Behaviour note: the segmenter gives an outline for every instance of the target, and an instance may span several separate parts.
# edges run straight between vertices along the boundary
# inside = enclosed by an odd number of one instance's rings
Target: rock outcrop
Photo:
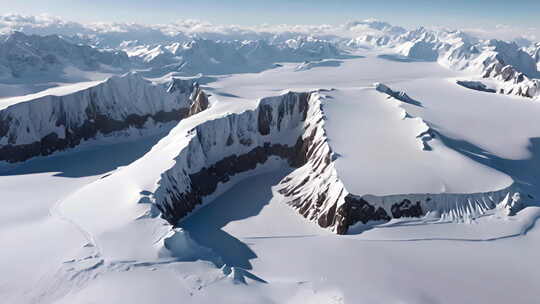
[[[463,87],[479,91],[490,93],[496,93],[496,90],[488,87],[483,83],[478,81],[473,81],[459,80],[455,82],[458,83],[456,84],[463,86]]]
[[[189,132],[187,145],[176,156],[174,166],[162,174],[152,200],[165,219],[174,225],[198,207],[218,196],[244,176],[254,173],[259,166],[272,159],[279,160],[296,169],[283,179],[277,188],[288,204],[304,217],[320,226],[341,234],[347,233],[349,227],[357,222],[386,221],[394,218],[423,216],[427,214],[437,214],[444,219],[458,220],[483,214],[487,210],[493,208],[511,191],[511,187],[487,193],[471,193],[461,194],[447,193],[427,194],[429,193],[378,196],[349,192],[340,178],[335,165],[336,155],[333,151],[325,130],[325,117],[322,105],[323,96],[321,91],[306,93],[289,93],[280,96],[262,99],[256,109],[237,114],[232,114],[200,124]],[[426,141],[433,138],[429,131],[418,135],[425,147]]]
[[[302,137],[310,101],[316,98],[316,93],[296,93],[290,92],[285,95],[262,99],[257,109],[249,110],[239,114],[233,114],[198,125],[189,134],[189,143],[179,154],[173,167],[162,174],[159,186],[154,195],[156,206],[161,210],[163,217],[173,224],[184,217],[210,197],[214,197],[224,189],[220,185],[230,186],[235,176],[255,169],[272,158],[278,158],[287,162],[290,166],[297,167],[305,163],[303,152],[306,140]]]
[[[42,156],[74,147],[85,141],[102,137],[139,134],[145,130],[151,132],[163,124],[177,122],[184,118],[204,110],[209,106],[208,99],[197,83],[191,80],[173,79],[168,88],[162,85],[154,84],[136,74],[128,74],[121,77],[113,77],[92,87],[61,96],[47,95],[20,101],[0,111],[0,161],[11,162],[20,162],[36,156]]]

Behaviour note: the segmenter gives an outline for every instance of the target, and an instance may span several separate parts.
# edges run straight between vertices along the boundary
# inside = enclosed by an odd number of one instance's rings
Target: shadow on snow
[[[452,148],[477,162],[505,173],[513,178],[520,191],[536,202],[540,196],[540,137],[531,138],[528,149],[531,153],[530,157],[526,159],[517,159],[517,160],[502,158],[491,153],[467,141],[451,138],[437,132],[437,134],[444,144]],[[540,201],[535,204],[540,206]]]
[[[121,143],[105,144],[99,144],[89,147],[78,148],[43,157],[37,157],[15,165],[11,168],[0,171],[0,176],[18,175],[39,173],[58,172],[56,176],[75,178],[89,176],[104,174],[122,166],[126,166],[144,155],[167,133],[166,132],[159,134]]]
[[[222,229],[230,223],[258,215],[265,206],[269,204],[273,196],[271,185],[276,185],[283,177],[287,175],[288,171],[284,170],[280,170],[275,172],[259,175],[240,182],[215,200],[211,202],[197,211],[192,215],[179,223],[179,226],[188,231],[194,241],[203,246],[210,248],[223,259],[223,262],[230,266],[240,267],[246,269],[253,269],[250,260],[257,257],[254,251],[249,247],[250,243],[244,243]]]

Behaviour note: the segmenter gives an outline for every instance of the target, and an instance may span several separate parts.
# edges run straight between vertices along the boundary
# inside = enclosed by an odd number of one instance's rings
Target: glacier
[[[534,303],[540,273],[537,260],[540,183],[538,104],[538,43],[525,40],[483,39],[468,31],[422,27],[409,29],[374,19],[349,22],[341,25],[219,26],[193,20],[161,25],[123,24],[82,24],[44,16],[0,15],[0,192],[3,204],[0,214],[0,294],[6,303],[146,303],[158,301],[200,303],[434,303]]]

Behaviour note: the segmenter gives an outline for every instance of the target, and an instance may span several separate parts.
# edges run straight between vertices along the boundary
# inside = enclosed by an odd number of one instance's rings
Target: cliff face
[[[498,80],[502,83],[498,89],[499,93],[510,95],[515,95],[523,97],[534,98],[540,94],[540,81],[537,79],[532,79],[526,76],[524,73],[520,72],[510,65],[506,65],[502,62],[494,62],[485,68],[483,76],[485,78],[490,78]]]
[[[15,162],[23,161],[32,157],[47,155],[79,145],[81,142],[102,136],[129,135],[138,131],[158,127],[162,124],[177,121],[208,108],[207,97],[197,84],[190,80],[175,79],[166,87],[154,84],[135,74],[128,74],[121,77],[113,77],[92,87],[61,96],[48,95],[22,101],[0,110],[0,161]]]
[[[271,158],[279,158],[286,161],[293,167],[297,167],[306,162],[303,158],[304,141],[303,137],[309,103],[317,97],[311,93],[290,93],[281,96],[262,99],[257,109],[230,115],[203,123],[190,131],[188,144],[178,155],[174,166],[162,174],[159,186],[155,193],[156,203],[164,218],[170,222],[175,223],[197,207],[208,197],[217,195],[223,189],[218,187],[219,184],[231,185],[231,179],[236,175],[256,169],[258,165],[265,163]]]
[[[176,224],[199,206],[210,201],[230,187],[245,173],[256,171],[258,166],[272,159],[280,159],[296,169],[282,180],[277,189],[288,204],[304,217],[320,226],[341,234],[347,233],[349,227],[359,222],[366,223],[370,221],[389,220],[393,218],[424,216],[429,213],[438,214],[441,218],[459,221],[482,214],[487,210],[493,208],[511,192],[511,187],[496,190],[492,192],[459,194],[450,193],[434,194],[430,193],[377,196],[349,192],[340,178],[335,165],[336,158],[325,130],[325,117],[321,102],[324,98],[321,92],[301,93],[290,93],[284,95],[262,99],[256,109],[230,115],[203,123],[190,131],[187,145],[177,155],[174,166],[162,174],[153,198],[163,217],[172,224]],[[418,148],[429,151],[424,143]]]
[[[285,196],[287,202],[303,216],[311,221],[315,222],[321,227],[330,229],[339,234],[346,234],[350,226],[360,222],[365,224],[371,221],[387,221],[391,219],[406,217],[419,217],[429,214],[439,217],[443,220],[458,221],[466,221],[483,214],[505,200],[513,190],[513,185],[507,187],[488,192],[476,193],[427,193],[387,195],[371,195],[364,193],[352,193],[345,185],[336,166],[337,155],[333,152],[332,143],[329,139],[325,130],[325,114],[321,107],[320,98],[312,102],[308,111],[308,120],[313,124],[306,124],[305,131],[303,137],[304,149],[300,152],[306,163],[283,179],[278,188],[280,193]],[[404,112],[402,118],[418,120],[419,134],[416,139],[419,143],[419,148],[429,153],[433,153],[429,141],[437,137],[436,132],[425,122],[419,118],[415,118]],[[409,103],[413,100],[406,93],[394,91],[382,84],[376,84],[377,90],[396,99]]]

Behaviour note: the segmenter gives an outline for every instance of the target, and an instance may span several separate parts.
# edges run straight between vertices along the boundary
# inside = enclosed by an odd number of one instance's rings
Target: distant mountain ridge
[[[108,69],[122,69],[126,68],[130,65],[130,61],[128,57],[123,51],[111,50],[101,50],[86,45],[74,44],[56,35],[41,36],[35,35],[29,35],[19,32],[15,32],[9,35],[0,36],[0,79],[15,78],[36,77],[54,74],[58,75],[63,73],[63,69],[69,66],[75,67],[79,69],[92,71]]]
[[[252,27],[224,26],[220,27],[196,21],[187,21],[164,25],[145,26],[136,24],[106,23],[88,25],[66,22],[56,18],[43,19],[12,15],[0,16],[0,32],[8,33],[0,37],[0,82],[8,83],[21,79],[33,78],[69,82],[70,75],[66,72],[66,68],[115,74],[136,70],[143,71],[146,77],[160,77],[169,73],[187,76],[202,74],[223,74],[256,72],[275,67],[278,62],[307,62],[327,59],[346,58],[359,49],[381,49],[392,53],[390,58],[419,61],[435,61],[449,69],[469,71],[481,78],[493,83],[494,89],[499,93],[535,98],[540,94],[540,87],[538,67],[540,63],[540,44],[534,44],[524,38],[509,42],[495,39],[483,40],[463,31],[455,30],[419,28],[410,30],[374,19],[350,22],[336,26],[268,26]],[[30,35],[15,30],[43,34],[54,32],[61,34],[44,36]]]

